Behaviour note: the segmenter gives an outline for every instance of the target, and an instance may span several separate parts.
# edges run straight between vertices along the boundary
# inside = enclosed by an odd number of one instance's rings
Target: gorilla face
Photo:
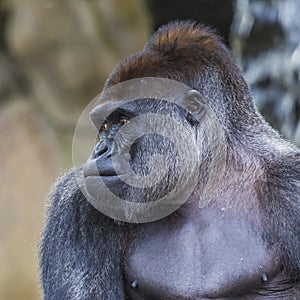
[[[165,123],[161,116],[161,124],[151,124],[151,120],[144,117],[143,120],[137,118],[146,114],[153,114],[160,110],[156,115],[168,116],[172,118],[174,128],[166,128],[173,137],[176,130],[176,125],[181,124],[186,127],[190,134],[194,134],[193,126],[196,126],[197,121],[193,119],[191,115],[175,104],[154,100],[156,99],[140,99],[122,106],[112,112],[102,124],[97,124],[97,119],[99,113],[98,108],[92,112],[92,118],[97,128],[99,128],[99,141],[96,145],[92,154],[84,169],[84,175],[86,179],[86,185],[87,191],[93,194],[94,190],[94,186],[90,182],[90,176],[100,176],[107,187],[113,193],[124,200],[132,202],[150,202],[165,196],[168,191],[173,189],[178,180],[179,170],[178,150],[168,136],[159,134],[160,130],[159,126],[171,126]],[[126,184],[126,178],[130,174],[134,175],[136,179]],[[150,125],[155,132],[147,132],[146,127]],[[148,121],[150,124],[144,124]]]
[[[188,199],[198,181],[199,166],[201,158],[201,143],[207,142],[207,135],[204,131],[208,129],[206,123],[209,118],[206,105],[199,93],[190,89],[177,96],[177,102],[153,98],[144,98],[128,101],[112,101],[95,107],[91,113],[91,118],[98,131],[98,141],[84,168],[84,188],[88,199],[96,208],[112,217],[131,222],[143,222],[163,217],[174,211]]]

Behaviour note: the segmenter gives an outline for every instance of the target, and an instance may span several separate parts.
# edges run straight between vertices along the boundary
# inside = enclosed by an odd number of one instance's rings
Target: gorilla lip
[[[101,168],[101,172],[97,167],[96,162],[95,160],[91,160],[91,161],[87,163],[83,170],[83,174],[84,178],[91,177],[89,176],[104,177],[116,177],[117,175],[115,171],[112,167],[107,166],[103,166],[103,168]]]
[[[84,178],[91,177],[118,177],[118,175],[114,172],[111,170],[106,171],[108,172],[103,172],[103,170],[100,174],[100,172],[96,173],[92,172],[84,172]]]

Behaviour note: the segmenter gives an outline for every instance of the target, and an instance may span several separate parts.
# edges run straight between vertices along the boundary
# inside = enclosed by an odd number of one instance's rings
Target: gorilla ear
[[[189,90],[189,91],[185,93],[182,97],[177,103],[187,110],[187,111],[191,113],[193,117],[197,119],[198,121],[202,119],[207,109],[207,104],[205,100],[203,98],[198,91],[194,90]]]

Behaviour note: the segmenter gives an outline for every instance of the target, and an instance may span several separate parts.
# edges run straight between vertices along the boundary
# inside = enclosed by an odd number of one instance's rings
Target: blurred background
[[[192,19],[213,26],[231,49],[235,58],[252,88],[258,108],[270,123],[281,132],[283,136],[300,146],[300,0],[101,0],[0,0],[0,228],[0,300],[41,299],[38,268],[37,247],[44,220],[45,198],[56,177],[71,166],[71,145],[74,126],[82,110],[102,89],[106,79],[117,63],[128,55],[140,49],[158,26],[174,19]]]

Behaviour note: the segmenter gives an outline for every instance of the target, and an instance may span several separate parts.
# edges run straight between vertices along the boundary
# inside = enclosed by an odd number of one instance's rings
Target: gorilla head
[[[105,90],[100,102],[105,102],[92,109],[91,118],[99,133],[99,140],[84,168],[85,196],[99,210],[115,219],[128,222],[148,222],[167,216],[181,206],[190,196],[194,190],[202,188],[202,203],[209,198],[204,198],[204,186],[209,187],[209,177],[220,178],[221,172],[224,162],[225,154],[222,146],[224,142],[221,128],[214,114],[198,92],[178,82],[160,78],[151,77],[135,80],[130,80],[109,89],[109,93]],[[200,167],[205,163],[205,169],[201,173],[203,178],[201,188],[199,184]],[[119,96],[112,101],[106,102],[102,99],[113,99],[112,94]],[[216,170],[220,173],[219,176],[215,176]],[[123,101],[128,98],[137,99]]]
[[[128,58],[113,71],[96,105],[90,115],[99,135],[98,141],[85,165],[73,169],[59,180],[53,190],[48,218],[41,245],[41,258],[42,278],[45,299],[261,299],[299,299],[300,257],[300,151],[284,140],[268,125],[257,111],[247,85],[225,46],[209,29],[191,22],[175,22],[160,28],[149,41],[144,50]]]

